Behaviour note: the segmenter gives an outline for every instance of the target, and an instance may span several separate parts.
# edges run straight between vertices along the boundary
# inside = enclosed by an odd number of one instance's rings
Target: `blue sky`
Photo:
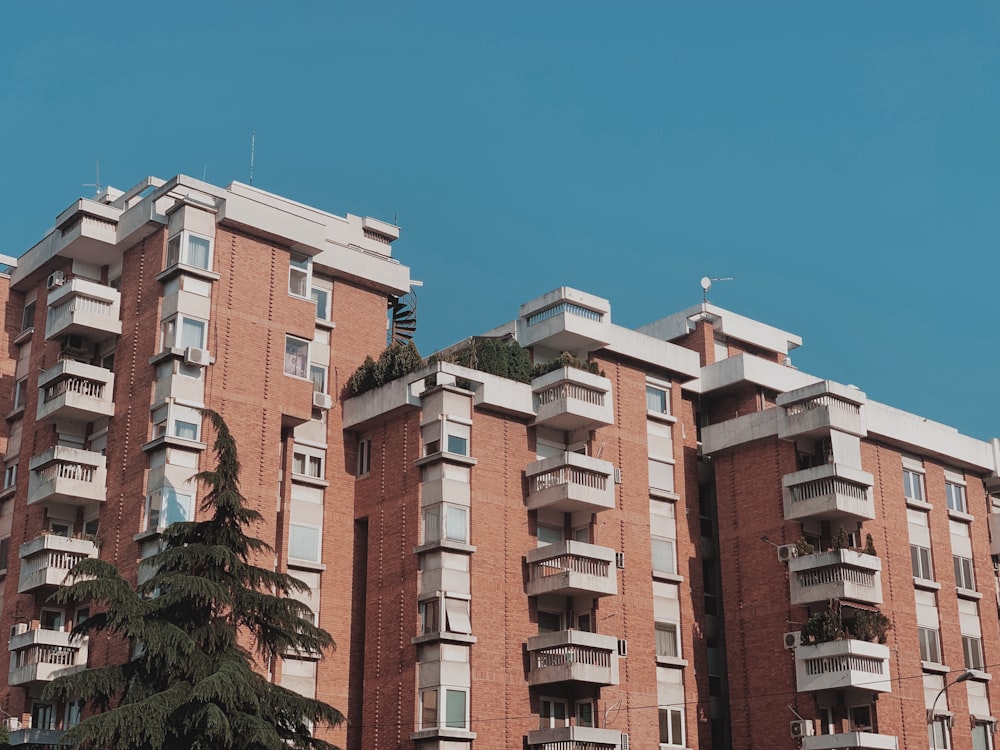
[[[995,249],[1000,219],[1000,5],[984,2],[705,3],[471,2],[245,2],[118,3],[40,2],[6,6],[0,38],[0,142],[5,144],[0,192],[0,252],[18,255],[40,238],[66,204],[90,192],[98,159],[102,182],[126,189],[145,176],[184,173],[219,184],[248,179],[250,132],[256,131],[255,185],[340,214],[348,212],[399,221],[404,233],[394,252],[421,281],[417,345],[426,353],[515,317],[518,304],[563,284],[610,298],[615,322],[635,327],[700,301],[700,276],[734,276],[713,288],[712,302],[801,335],[805,344],[792,358],[800,369],[863,388],[869,396],[984,438],[1000,434],[995,291],[1000,266]]]

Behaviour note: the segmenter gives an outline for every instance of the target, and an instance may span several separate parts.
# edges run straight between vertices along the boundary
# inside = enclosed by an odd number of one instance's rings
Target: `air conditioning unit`
[[[10,629],[10,637],[12,638],[18,635],[26,633],[28,629],[28,623],[17,623],[12,625]]]
[[[76,353],[84,353],[87,349],[87,339],[78,334],[69,334],[64,337],[63,350],[67,352]]]
[[[64,273],[61,271],[55,271],[48,276],[46,285],[48,290],[60,287],[65,283],[66,279]]]
[[[621,469],[616,467],[613,472],[614,484],[622,484],[622,474]]]
[[[332,398],[330,394],[319,392],[313,392],[313,408],[328,410],[332,407]]]
[[[792,631],[784,634],[784,649],[793,649],[802,645],[801,635],[801,631]]]
[[[624,639],[618,639],[618,654],[620,657],[627,658],[628,654],[628,641]]]
[[[623,552],[616,552],[616,569],[625,569],[625,557]]]
[[[4,719],[3,721],[3,725],[8,731],[13,732],[18,731],[22,728],[22,724],[21,719],[12,716]]]
[[[210,364],[210,355],[208,350],[194,347],[185,348],[184,359],[185,364],[192,366],[205,367]]]
[[[793,738],[809,737],[814,736],[815,733],[814,722],[809,720],[795,720],[790,722],[790,736]]]
[[[787,544],[785,545],[781,545],[777,547],[777,556],[779,561],[783,562],[787,562],[793,558],[798,556],[798,549],[796,544]]]

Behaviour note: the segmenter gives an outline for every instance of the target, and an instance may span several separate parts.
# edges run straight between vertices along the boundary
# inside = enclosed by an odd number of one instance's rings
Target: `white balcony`
[[[64,537],[50,534],[46,534],[21,545],[20,550],[21,563],[18,592],[25,593],[38,589],[62,586],[69,572],[80,560],[97,557],[98,552],[96,544],[92,540]]]
[[[842,464],[831,463],[818,466],[785,475],[782,480],[785,519],[791,521],[817,520],[822,521],[857,521],[875,519],[875,511],[872,492],[873,477],[870,473]]]
[[[562,430],[593,429],[614,424],[610,381],[604,377],[572,367],[563,367],[532,380],[531,384],[536,415],[535,424]]]
[[[13,748],[21,746],[27,746],[33,748],[40,746],[58,746],[64,733],[64,730],[47,729],[26,727],[18,730],[11,730],[9,736],[9,745]]]
[[[800,556],[791,559],[788,564],[791,604],[806,605],[837,599],[847,599],[872,604],[881,604],[883,600],[880,573],[882,565],[879,557],[850,550],[843,549]]]
[[[604,750],[623,750],[624,746],[622,732],[610,729],[576,726],[548,728],[527,732],[527,743],[529,750]]]
[[[613,477],[615,467],[609,462],[576,453],[566,452],[531,463],[526,469],[528,485],[527,510],[551,509],[563,512],[597,512],[615,508],[615,497]]]
[[[114,374],[107,369],[67,359],[41,373],[38,383],[40,391],[36,416],[37,421],[57,420],[94,421],[101,418],[113,416],[115,408],[113,400]]]
[[[867,430],[861,407],[866,403],[866,395],[859,390],[830,381],[821,381],[779,395],[776,401],[781,410],[779,414],[779,437],[783,439],[806,437],[817,439],[829,434],[831,429],[861,437],[867,436]]]
[[[584,352],[602,348],[610,342],[610,306],[607,300],[566,287],[562,287],[521,306],[518,324],[518,341],[524,347],[542,346],[556,352]]]
[[[59,215],[56,220],[60,235],[58,243],[58,254],[64,257],[76,258],[98,265],[105,265],[114,261],[117,238],[117,223],[121,210],[108,205],[85,199],[79,199]],[[120,253],[116,256],[120,259]]]
[[[802,737],[802,750],[898,750],[898,740],[896,736],[870,733],[866,732],[847,732],[841,733],[808,737]]]
[[[839,690],[851,687],[874,692],[892,692],[889,667],[889,649],[885,645],[850,639],[843,639],[816,644],[799,646],[795,650],[797,692],[812,692],[826,690]]]
[[[569,540],[530,550],[526,555],[529,577],[526,590],[528,596],[551,594],[566,596],[587,595],[599,597],[617,595],[617,579],[614,550],[578,541]]]
[[[12,636],[9,643],[10,657],[10,669],[8,684],[13,686],[50,681],[60,676],[85,669],[87,664],[89,639],[85,637],[72,637],[69,633],[55,630],[35,629]]]
[[[606,686],[619,684],[618,641],[616,637],[577,630],[565,630],[536,636],[528,638],[529,665],[528,682],[530,686],[575,682]]]
[[[122,328],[120,317],[120,292],[114,288],[78,277],[71,279],[49,293],[45,337],[50,340],[60,336],[75,334],[83,336],[95,342],[99,342],[121,334]]]
[[[99,453],[63,446],[55,446],[32,458],[29,464],[30,471],[27,503],[32,504],[53,501],[77,505],[102,502],[106,499],[106,458]]]

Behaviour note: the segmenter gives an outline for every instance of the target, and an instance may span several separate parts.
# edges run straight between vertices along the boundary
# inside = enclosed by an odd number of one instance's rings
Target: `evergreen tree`
[[[85,670],[56,679],[45,688],[46,698],[70,700],[80,697],[96,713],[65,733],[64,742],[86,750],[286,750],[337,750],[328,743],[311,737],[309,724],[335,726],[344,720],[340,712],[323,702],[306,698],[274,684],[261,674],[286,653],[317,654],[334,645],[329,633],[313,625],[311,611],[291,596],[308,588],[292,576],[253,565],[252,558],[271,549],[265,542],[247,535],[246,528],[263,517],[248,506],[240,492],[236,444],[219,414],[205,410],[216,431],[214,447],[218,463],[214,471],[201,472],[196,478],[209,490],[201,506],[208,520],[173,524],[162,533],[163,550],[148,560],[157,572],[148,580],[134,589],[110,563],[97,559],[82,560],[72,571],[72,585],[60,589],[52,598],[63,606],[90,600],[104,609],[73,629],[78,635],[114,634],[128,641],[133,657],[123,664]]]

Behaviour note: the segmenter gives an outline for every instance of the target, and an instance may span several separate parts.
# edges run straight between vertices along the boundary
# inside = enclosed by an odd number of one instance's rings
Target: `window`
[[[658,414],[670,414],[668,393],[665,389],[647,384],[646,389],[646,404],[647,412]]]
[[[438,692],[436,688],[434,689],[421,691],[420,707],[421,711],[420,716],[420,729],[437,728],[438,706]]]
[[[670,493],[674,492],[674,465],[671,463],[651,459],[648,461],[649,481],[649,487],[663,490]]]
[[[673,540],[658,537],[652,537],[651,541],[652,559],[652,565],[654,572],[672,574],[676,573],[674,545]]]
[[[309,341],[286,334],[284,366],[284,373],[287,375],[304,379],[308,377],[309,369]]]
[[[440,630],[440,607],[438,599],[429,599],[419,603],[420,623],[420,628],[421,634],[427,634],[438,633]]]
[[[44,630],[57,631],[61,631],[63,627],[63,613],[59,610],[54,610],[42,609],[40,616],[40,628]]]
[[[449,434],[447,437],[447,452],[462,455],[468,455],[468,438],[459,435]]]
[[[323,478],[323,456],[304,452],[293,452],[292,471],[294,474],[316,478]]]
[[[201,414],[197,408],[183,406],[172,402],[156,408],[152,414],[153,431],[152,439],[168,436],[196,442],[200,439]]]
[[[906,498],[922,502],[924,501],[923,480],[923,476],[921,473],[904,468],[903,472],[904,494]]]
[[[212,250],[212,240],[205,237],[193,234],[185,230],[168,240],[166,264],[168,268],[178,264],[185,265],[205,270],[211,270]]]
[[[67,702],[65,716],[65,727],[73,727],[80,723],[81,717],[81,700]]]
[[[850,731],[855,732],[870,732],[873,726],[870,705],[861,705],[859,706],[853,706],[848,708],[848,718]]]
[[[444,599],[446,618],[446,632],[467,634],[471,634],[472,630],[471,626],[470,605],[469,600],[447,597]]]
[[[659,708],[659,741],[661,745],[680,746],[684,746],[683,735],[683,714],[681,709],[673,708]]]
[[[17,464],[9,464],[4,468],[3,489],[11,488],[16,483]]]
[[[314,364],[310,364],[310,378],[313,384],[313,393],[326,393],[327,381],[327,368],[323,366]]]
[[[941,663],[939,632],[937,629],[926,627],[918,627],[918,634],[920,657],[922,661],[937,663]]]
[[[34,729],[51,730],[55,730],[55,712],[53,704],[49,703],[33,703],[31,711],[31,727]]]
[[[589,701],[576,703],[576,709],[577,725],[584,727],[594,727],[594,708],[593,703]]]
[[[35,311],[36,303],[34,300],[25,305],[22,316],[22,320],[21,331],[26,331],[34,326]]]
[[[957,587],[975,591],[975,584],[972,561],[970,558],[954,555],[953,559],[956,582]]]
[[[540,634],[545,633],[558,632],[563,630],[563,619],[561,613],[539,610],[537,618],[538,620],[538,630]]]
[[[962,637],[965,666],[967,669],[984,670],[984,662],[981,637],[969,636],[963,635]]]
[[[959,484],[950,482],[946,482],[945,487],[946,491],[947,505],[950,510],[965,513],[967,512],[967,506],[965,494],[965,487]]]
[[[993,723],[981,722],[974,722],[972,730],[973,750],[992,750],[992,735],[994,727]]]
[[[316,318],[319,320],[328,321],[330,318],[330,291],[325,289],[319,288],[314,286],[311,290],[311,297],[316,305]]]
[[[934,716],[932,722],[928,724],[928,730],[930,747],[940,750],[948,750],[950,747],[950,735],[948,727],[949,716]]]
[[[15,385],[13,409],[16,410],[24,408],[25,406],[27,387],[27,378],[26,377],[17,381]]]
[[[549,526],[538,524],[536,533],[538,546],[543,546],[558,543],[563,541],[563,529],[560,527]]]
[[[289,283],[288,288],[290,295],[309,299],[311,260],[308,256],[296,253],[290,253]]]
[[[181,314],[177,314],[163,321],[161,327],[163,348],[179,348],[183,349],[192,348],[201,349],[205,348],[205,335],[207,328],[206,321]]]
[[[911,544],[910,547],[912,568],[914,577],[929,580],[933,580],[933,573],[929,548]]]
[[[446,419],[432,421],[422,427],[422,435],[424,456],[429,456],[444,451],[458,455],[469,456],[470,425]]]
[[[146,498],[146,529],[149,530],[166,527],[176,522],[189,521],[193,519],[193,496],[188,493],[182,493],[170,488],[160,488],[148,494]]]
[[[289,523],[289,543],[288,554],[289,558],[311,562],[320,562],[320,531],[318,527],[294,523]]]
[[[357,462],[357,476],[361,477],[369,474],[371,470],[371,438],[365,438],[358,441]]]
[[[545,698],[540,699],[540,728],[544,729],[549,728],[557,728],[569,726],[569,718],[568,703],[564,700]]]
[[[445,689],[445,726],[449,728],[457,728],[462,729],[466,728],[468,723],[467,716],[467,694],[465,690]]]
[[[428,506],[423,510],[424,532],[424,543],[436,542],[442,539],[464,543],[468,543],[468,511],[467,507],[443,503]]]
[[[656,623],[655,627],[656,633],[656,652],[657,656],[668,657],[675,657],[679,656],[677,633],[677,625],[674,623]]]

